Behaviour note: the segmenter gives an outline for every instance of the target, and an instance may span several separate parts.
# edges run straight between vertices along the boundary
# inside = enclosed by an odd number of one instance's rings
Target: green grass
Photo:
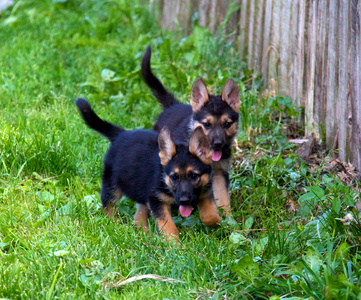
[[[23,0],[0,15],[0,298],[17,299],[90,299],[269,299],[300,299],[294,297],[318,299],[360,299],[361,275],[360,225],[355,222],[348,226],[338,221],[348,212],[355,213],[352,207],[359,198],[357,181],[352,189],[321,164],[317,171],[312,171],[294,153],[283,132],[296,113],[287,98],[275,97],[267,100],[262,94],[260,78],[245,69],[234,48],[222,35],[214,37],[205,29],[195,25],[192,35],[184,37],[181,32],[163,32],[143,1],[39,1]],[[242,99],[239,146],[231,176],[233,218],[224,219],[218,228],[206,229],[196,215],[185,219],[175,215],[174,219],[180,230],[180,244],[165,243],[159,235],[145,236],[136,230],[132,221],[135,211],[135,204],[124,197],[118,206],[118,222],[106,218],[102,212],[99,196],[102,159],[109,143],[84,125],[73,102],[78,97],[86,97],[99,115],[128,129],[151,127],[161,110],[141,78],[140,69],[141,58],[148,44],[153,45],[152,65],[156,74],[179,99],[188,103],[192,84],[201,75],[212,92],[219,94],[228,77],[234,78],[240,86]],[[184,282],[163,282],[152,279],[143,279],[117,288],[111,288],[116,282],[144,274],[154,274]],[[300,207],[295,211],[288,211],[285,207],[290,200]]]

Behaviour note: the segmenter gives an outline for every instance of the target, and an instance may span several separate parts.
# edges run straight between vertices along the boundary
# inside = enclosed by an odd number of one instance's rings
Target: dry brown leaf
[[[288,200],[286,206],[287,211],[290,213],[296,211],[295,206],[295,204],[293,200]]]

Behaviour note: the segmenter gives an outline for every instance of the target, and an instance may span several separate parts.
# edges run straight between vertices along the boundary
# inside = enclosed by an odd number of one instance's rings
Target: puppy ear
[[[160,159],[163,166],[166,166],[175,155],[176,153],[176,148],[171,136],[169,129],[165,127],[161,131],[158,136],[158,143],[160,151],[159,154]]]
[[[226,102],[234,111],[238,113],[241,104],[240,97],[240,93],[239,89],[237,85],[232,78],[228,78],[222,92],[222,100]]]
[[[209,98],[207,88],[205,84],[201,78],[199,77],[192,86],[191,99],[190,103],[194,112],[199,111],[205,104],[208,100]]]
[[[212,160],[212,153],[210,141],[203,131],[202,127],[198,126],[192,133],[190,137],[189,144],[189,152],[196,156],[199,159],[205,164],[211,164]]]

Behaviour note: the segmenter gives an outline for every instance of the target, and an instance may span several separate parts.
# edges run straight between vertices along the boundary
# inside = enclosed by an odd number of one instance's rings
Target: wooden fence
[[[213,34],[226,17],[227,23],[224,34],[228,34],[236,43],[240,56],[246,58],[250,69],[256,69],[261,73],[267,88],[275,89],[278,94],[291,97],[294,104],[305,108],[305,125],[307,135],[312,133],[319,138],[325,138],[328,149],[336,148],[341,150],[339,155],[342,160],[351,162],[361,172],[361,43],[360,21],[361,7],[360,0],[206,0],[150,0],[154,4],[159,5],[160,10],[159,19],[162,26],[173,29],[179,24],[188,34],[192,27],[192,17],[197,11],[200,26],[207,26]]]

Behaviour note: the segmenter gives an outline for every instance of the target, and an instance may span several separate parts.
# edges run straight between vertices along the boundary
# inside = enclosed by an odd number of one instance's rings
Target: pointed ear
[[[174,143],[171,137],[170,131],[166,127],[161,130],[161,131],[158,136],[158,140],[159,150],[160,148],[159,156],[161,160],[161,165],[166,166],[175,155],[176,153],[176,148]]]
[[[208,100],[208,93],[207,88],[205,84],[201,78],[199,77],[192,86],[191,99],[190,103],[194,112],[199,111],[205,104]]]
[[[211,164],[212,160],[212,153],[210,141],[203,131],[202,127],[199,126],[193,131],[190,137],[189,144],[189,152],[196,156],[199,159],[205,164]]]
[[[240,93],[239,89],[237,85],[232,78],[228,78],[222,92],[222,100],[226,102],[234,111],[238,113],[241,104],[240,97]]]

